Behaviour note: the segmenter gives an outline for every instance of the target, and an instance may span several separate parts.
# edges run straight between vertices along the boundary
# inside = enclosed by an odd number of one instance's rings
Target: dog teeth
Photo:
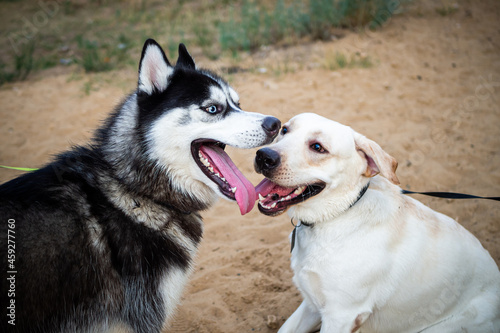
[[[220,175],[222,174],[218,173],[215,173],[214,169],[211,165],[208,159],[203,156],[200,151],[198,153],[199,159],[205,167],[207,167],[209,171],[222,180],[222,181],[227,182],[225,178]]]
[[[221,174],[217,173],[214,174],[214,175],[219,178],[223,181],[227,183],[226,179],[224,177],[223,178]]]
[[[211,165],[208,159],[209,158],[204,157],[202,153],[199,151],[198,153],[199,159],[204,166],[207,167],[208,170],[217,177],[221,179],[223,182],[227,183],[227,180],[219,173],[218,172],[216,173],[214,169]],[[238,187],[231,188],[231,190],[234,194],[236,192],[237,188]]]
[[[270,205],[266,205],[261,202],[258,204],[265,209],[272,209],[276,207],[277,206],[277,202],[274,202],[272,205],[268,206]]]
[[[275,208],[277,204],[277,203],[291,200],[293,196],[289,195],[287,197],[283,197],[281,198],[277,201],[273,202],[273,203],[271,206],[265,205],[263,203],[266,199],[266,197],[262,196],[259,192],[258,195],[259,201],[261,204],[261,206],[267,209]]]
[[[294,194],[299,195],[302,193],[303,193],[306,188],[305,184],[304,186],[302,186],[298,188],[294,191]]]
[[[203,157],[203,156],[200,152],[199,154],[199,158],[203,165],[207,167],[210,167],[210,164],[207,158]]]

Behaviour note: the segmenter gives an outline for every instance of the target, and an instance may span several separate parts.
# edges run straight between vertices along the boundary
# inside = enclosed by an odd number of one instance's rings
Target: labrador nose
[[[265,117],[262,123],[262,127],[268,136],[272,139],[274,139],[277,135],[281,127],[281,123],[279,119],[273,117],[267,116],[269,117]]]
[[[257,173],[261,173],[270,171],[274,169],[280,165],[281,161],[279,153],[269,148],[262,148],[256,152],[256,158],[255,156],[254,166]]]

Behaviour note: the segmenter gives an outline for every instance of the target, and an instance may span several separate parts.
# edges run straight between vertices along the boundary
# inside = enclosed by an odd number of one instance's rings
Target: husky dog
[[[91,145],[75,148],[58,156],[56,160],[37,171],[23,175],[0,186],[0,216],[2,220],[0,242],[2,270],[8,274],[1,281],[2,332],[100,332],[120,328],[128,332],[159,332],[167,327],[191,270],[203,229],[200,213],[214,203],[218,196],[237,201],[242,214],[249,212],[255,203],[255,189],[236,167],[224,150],[225,144],[240,148],[251,148],[270,143],[277,134],[281,125],[277,118],[240,110],[238,94],[222,79],[209,71],[198,69],[183,44],[179,45],[179,56],[175,67],[170,64],[160,46],[153,40],[147,40],[142,51],[137,90],[128,96],[97,132]]]
[[[284,125],[276,143],[257,152],[255,162],[256,171],[267,177],[256,189],[260,197],[259,210],[266,215],[277,215],[287,211],[297,224],[291,236],[293,280],[303,295],[304,301],[279,330],[280,333],[311,332],[321,327],[321,332],[350,333],[360,332],[405,333],[423,332],[428,333],[500,333],[500,272],[494,260],[475,237],[451,218],[435,211],[402,193],[396,173],[397,162],[376,143],[348,127],[315,114],[305,113],[296,116]]]

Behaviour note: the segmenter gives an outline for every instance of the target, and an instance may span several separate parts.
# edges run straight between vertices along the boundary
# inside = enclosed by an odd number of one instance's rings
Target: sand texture
[[[284,122],[297,113],[314,112],[348,125],[377,142],[399,162],[398,175],[402,188],[418,191],[452,191],[488,196],[500,196],[500,2],[491,0],[482,2],[460,1],[458,12],[445,16],[438,15],[431,2],[417,3],[406,12],[395,17],[379,31],[358,33],[343,31],[343,37],[329,42],[319,42],[278,49],[267,48],[241,59],[238,65],[243,71],[227,76],[240,95],[243,109],[277,116]],[[286,215],[273,218],[262,215],[256,209],[242,217],[235,203],[220,200],[214,207],[204,213],[205,231],[195,269],[171,328],[170,332],[274,332],[301,302],[301,296],[292,283],[288,236],[293,227]],[[75,78],[73,73],[39,75],[25,82],[6,85],[0,88],[0,164],[29,167],[39,167],[51,160],[51,156],[75,144],[84,144],[111,110],[136,84],[136,73],[130,70]],[[414,196],[431,207],[454,218],[478,238],[496,261],[500,264],[500,203],[486,200],[449,200]],[[328,62],[336,53],[368,55],[374,64],[368,68],[328,70]],[[253,171],[254,150],[238,150],[227,148],[229,155],[255,185],[262,178]],[[201,66],[217,70],[228,64],[210,61],[194,50],[193,54]],[[6,181],[21,173],[0,169],[0,181]],[[88,95],[82,87],[85,82],[95,82]],[[267,68],[262,70],[244,70],[251,68]]]

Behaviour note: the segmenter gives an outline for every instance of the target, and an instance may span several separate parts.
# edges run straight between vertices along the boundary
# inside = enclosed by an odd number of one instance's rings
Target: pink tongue
[[[241,213],[243,215],[251,211],[254,205],[256,196],[253,184],[242,174],[222,148],[215,146],[202,146],[200,149],[202,153],[209,157],[213,165],[226,180],[232,188],[236,187],[235,197]]]
[[[276,193],[280,196],[285,196],[289,194],[293,191],[293,188],[289,188],[283,187],[274,183],[265,177],[256,187],[255,190],[257,196],[256,200],[258,200],[258,194],[260,194],[265,197],[266,196],[271,192]]]

